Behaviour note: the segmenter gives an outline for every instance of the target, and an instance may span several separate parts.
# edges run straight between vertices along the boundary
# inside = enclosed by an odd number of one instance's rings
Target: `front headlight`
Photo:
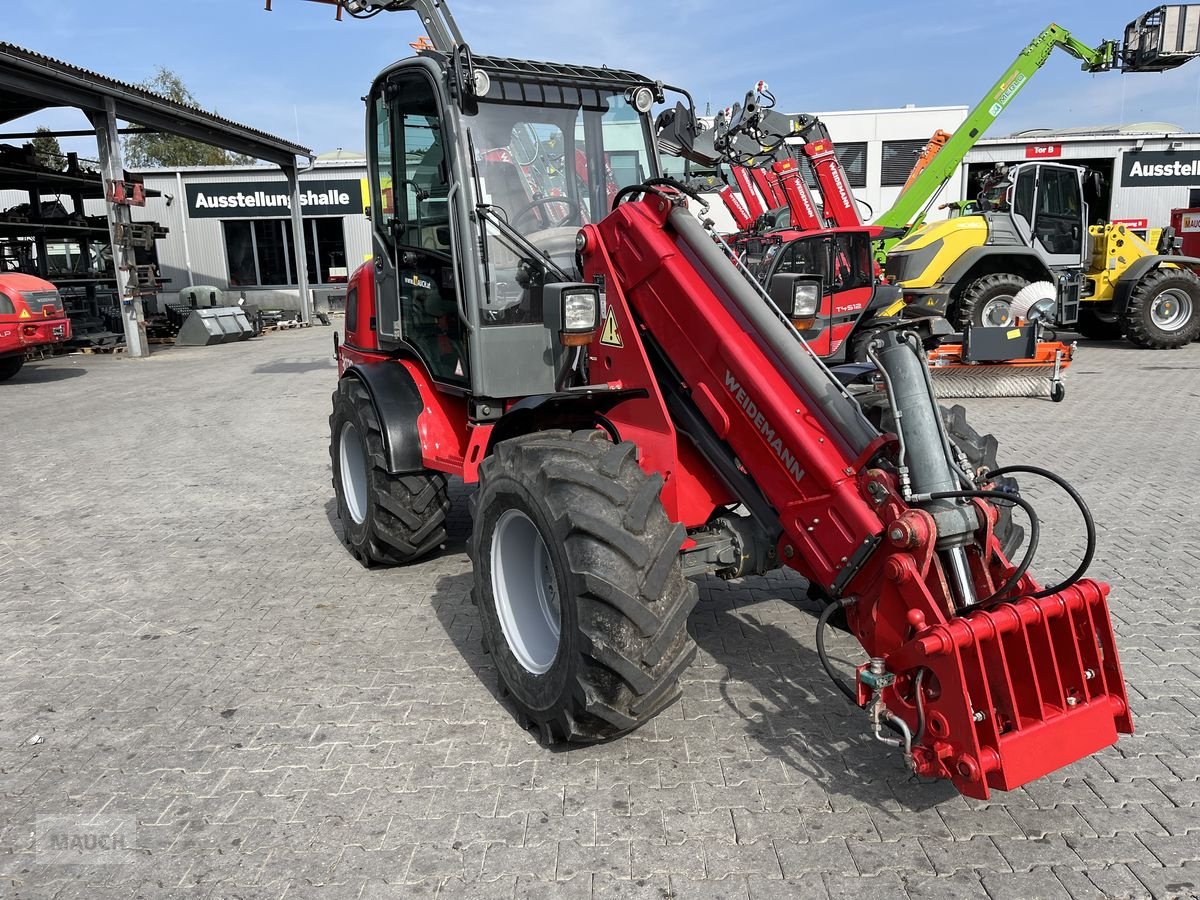
[[[805,319],[815,317],[819,305],[821,294],[821,288],[818,283],[809,281],[798,281],[793,287],[792,318]]]
[[[594,331],[598,324],[598,300],[597,293],[592,290],[582,290],[563,293],[563,331],[573,333],[587,332]]]

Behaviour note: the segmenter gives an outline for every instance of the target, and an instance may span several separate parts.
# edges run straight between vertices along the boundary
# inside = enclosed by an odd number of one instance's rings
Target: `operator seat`
[[[531,201],[524,178],[517,166],[510,161],[482,160],[477,164],[483,188],[491,204],[504,210],[509,223],[515,226],[514,219]],[[526,231],[524,221],[519,229],[528,240],[552,258],[557,266],[579,278],[575,264],[576,236],[580,228],[573,226],[545,228],[533,231]],[[501,255],[493,248],[493,261],[497,266],[515,269],[517,261]],[[544,222],[545,206],[527,215],[526,221],[537,222],[540,215]]]
[[[484,160],[477,164],[484,191],[487,195],[491,204],[504,210],[511,225],[515,216],[528,206],[531,201],[524,179],[519,169],[510,161]]]

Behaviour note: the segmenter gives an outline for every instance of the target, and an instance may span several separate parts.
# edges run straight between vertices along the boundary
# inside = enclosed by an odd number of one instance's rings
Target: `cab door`
[[[1069,166],[1043,165],[1038,167],[1037,197],[1032,226],[1034,248],[1051,268],[1080,265],[1084,258],[1085,239],[1087,234],[1087,209],[1083,199],[1080,170]]]
[[[466,340],[466,327],[459,314],[460,276],[452,254],[451,217],[449,208],[451,148],[435,82],[421,65],[394,71],[377,83],[370,98],[372,153],[372,214],[377,311],[376,326],[381,348],[390,349],[406,348],[421,359],[434,380],[464,387],[469,381],[469,356]]]

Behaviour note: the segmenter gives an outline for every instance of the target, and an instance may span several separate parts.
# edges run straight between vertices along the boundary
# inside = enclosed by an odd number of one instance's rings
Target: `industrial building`
[[[1028,130],[1007,136],[982,139],[966,156],[967,174],[961,199],[969,199],[978,191],[978,177],[999,163],[1014,164],[1033,160],[1053,161],[1085,166],[1100,173],[1104,184],[1099,194],[1086,197],[1092,224],[1102,221],[1122,222],[1136,231],[1169,225],[1173,209],[1200,205],[1200,135],[1166,123],[1150,122],[1117,126]]]
[[[252,306],[290,310],[301,309],[295,245],[290,225],[290,198],[285,180],[278,169],[256,166],[171,169],[146,169],[137,173],[153,193],[141,214],[166,226],[169,232],[157,245],[161,292],[166,299],[191,286],[213,286],[232,293]],[[349,273],[371,254],[371,227],[365,216],[367,171],[361,155],[335,152],[318,158],[314,166],[300,174],[300,196],[305,236],[305,272],[317,312],[338,304]]]

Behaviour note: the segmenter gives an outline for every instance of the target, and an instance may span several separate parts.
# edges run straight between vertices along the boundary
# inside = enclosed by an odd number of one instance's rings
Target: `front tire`
[[[24,363],[24,356],[19,354],[5,357],[0,357],[0,382],[10,379],[16,375],[21,369]]]
[[[1012,303],[1016,296],[1030,282],[1019,276],[1007,273],[997,273],[978,278],[964,289],[957,302],[955,320],[958,327],[999,327],[1011,325],[1013,321]]]
[[[1149,273],[1138,282],[1130,296],[1129,302],[1121,318],[1126,338],[1137,346],[1149,349],[1173,349],[1190,343],[1200,335],[1200,277],[1190,270],[1159,268]]]
[[[662,477],[642,472],[633,443],[612,444],[602,432],[547,431],[502,441],[482,464],[471,541],[475,580],[472,598],[481,616],[483,639],[522,725],[535,728],[544,743],[563,741],[592,742],[611,738],[643,725],[680,697],[679,676],[695,656],[696,646],[687,629],[687,618],[697,600],[697,586],[682,576],[679,554],[686,532],[668,519],[659,499]]]
[[[356,377],[342,378],[333,396],[333,412],[330,418],[333,482],[344,541],[351,552],[364,566],[407,564],[442,546],[446,539],[446,518],[450,506],[445,475],[431,471],[394,475],[387,472],[380,421],[365,387]]]

